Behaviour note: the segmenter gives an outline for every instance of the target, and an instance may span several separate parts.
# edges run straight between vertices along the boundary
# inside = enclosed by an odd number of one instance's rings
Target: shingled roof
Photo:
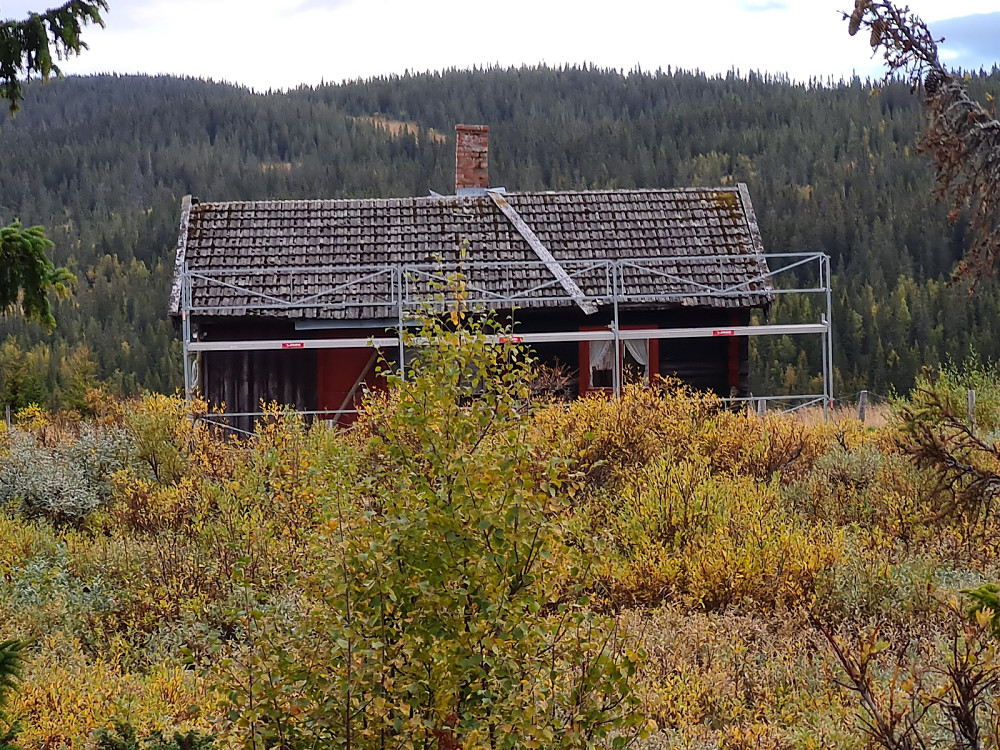
[[[461,261],[471,288],[484,299],[517,297],[517,307],[574,306],[524,238],[488,195],[377,199],[184,203],[170,312],[180,314],[184,273],[190,277],[189,310],[200,317],[265,316],[288,318],[361,320],[390,317],[398,312],[380,268],[403,268],[417,272],[455,268]],[[588,297],[610,305],[606,261],[628,261],[618,264],[620,303],[650,307],[748,308],[766,306],[772,298],[760,235],[745,185],[735,187],[565,192],[506,193],[506,199]],[[420,284],[411,273],[408,282],[418,293]]]

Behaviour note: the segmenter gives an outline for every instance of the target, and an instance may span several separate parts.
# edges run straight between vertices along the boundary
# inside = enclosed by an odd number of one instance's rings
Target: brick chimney
[[[468,125],[458,124],[456,128],[456,161],[455,186],[457,195],[483,192],[488,186],[488,143],[489,127],[484,125]]]

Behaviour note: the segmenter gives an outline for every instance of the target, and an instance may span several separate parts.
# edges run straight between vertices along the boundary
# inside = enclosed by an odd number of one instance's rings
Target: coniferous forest
[[[801,83],[757,74],[711,77],[686,71],[618,72],[582,67],[533,67],[409,75],[264,94],[221,83],[166,77],[98,76],[28,86],[23,111],[0,121],[0,223],[43,224],[55,245],[54,258],[77,274],[76,292],[57,306],[54,334],[14,317],[2,321],[0,399],[16,408],[32,403],[74,407],[95,378],[115,392],[174,391],[181,383],[180,344],[166,310],[181,198],[188,193],[210,200],[400,196],[452,191],[455,122],[490,124],[491,183],[513,190],[588,189],[748,183],[768,252],[821,251],[831,255],[834,273],[836,395],[848,397],[863,387],[877,393],[909,390],[923,366],[975,358],[1000,358],[1000,292],[990,279],[973,290],[948,281],[966,242],[962,220],[950,226],[944,206],[936,203],[930,165],[916,148],[922,121],[919,101],[902,82],[877,87],[861,81]],[[761,394],[802,390],[819,371],[819,345],[792,339],[761,339],[754,350],[754,389]],[[808,314],[807,301],[785,298],[772,315],[790,320]],[[973,77],[973,94],[1000,89],[1000,73]],[[386,128],[385,121],[414,123],[411,129]]]
[[[1000,292],[992,279],[971,288],[948,280],[967,246],[966,227],[935,201],[929,163],[916,150],[923,115],[908,87],[666,72],[525,68],[410,76],[264,94],[223,84],[165,77],[93,77],[29,86],[21,115],[0,119],[0,223],[43,224],[55,243],[55,261],[77,275],[75,294],[57,303],[54,333],[14,316],[0,320],[0,398],[18,411],[9,425],[0,419],[0,750],[507,749],[734,750],[1000,747],[1000,386],[997,375]],[[836,390],[847,401],[857,389],[902,394],[874,420],[847,418],[810,425],[810,415],[736,410],[675,380],[564,402],[532,391],[540,372],[503,322],[467,313],[466,298],[457,293],[446,315],[424,314],[402,342],[423,347],[404,377],[386,372],[387,390],[367,394],[357,422],[340,431],[275,407],[245,441],[215,428],[203,401],[162,394],[180,385],[180,344],[166,310],[182,195],[210,200],[409,195],[451,191],[455,122],[491,125],[491,183],[515,190],[749,184],[769,252],[826,252],[833,258]],[[808,340],[761,339],[750,352],[757,394],[812,389],[821,354]],[[817,317],[816,302],[787,296],[769,312],[775,322]],[[999,88],[1000,70],[968,80],[977,97]]]

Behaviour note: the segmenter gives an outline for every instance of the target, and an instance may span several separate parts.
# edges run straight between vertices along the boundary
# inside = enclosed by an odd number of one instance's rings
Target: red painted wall
[[[378,351],[370,346],[357,348],[333,349],[318,349],[317,375],[318,387],[318,409],[335,411],[345,409],[357,409],[361,403],[365,389],[384,387],[384,379],[376,375]],[[329,417],[341,425],[349,425],[357,419],[357,414],[332,415]]]
[[[728,352],[728,383],[730,390],[729,395],[739,395],[741,373],[740,340],[736,337],[731,337],[729,341]],[[731,324],[735,327],[741,324],[739,312],[734,311],[731,316]]]

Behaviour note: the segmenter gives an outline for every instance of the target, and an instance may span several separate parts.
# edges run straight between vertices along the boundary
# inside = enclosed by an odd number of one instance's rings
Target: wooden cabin
[[[187,386],[232,413],[251,414],[272,400],[349,422],[365,387],[376,387],[376,358],[398,361],[398,335],[416,309],[432,305],[448,272],[461,271],[472,307],[493,310],[508,319],[541,361],[569,372],[575,395],[613,388],[628,377],[652,380],[663,373],[726,396],[748,393],[748,339],[736,329],[749,324],[752,310],[767,308],[774,295],[747,186],[516,193],[487,188],[487,129],[482,126],[457,127],[456,195],[407,198],[230,202],[183,201],[171,307],[184,332]]]

